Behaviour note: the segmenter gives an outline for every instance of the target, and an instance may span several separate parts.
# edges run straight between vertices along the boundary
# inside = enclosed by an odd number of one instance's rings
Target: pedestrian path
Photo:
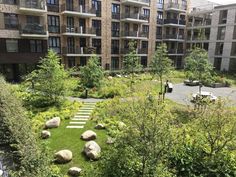
[[[70,120],[69,125],[65,128],[76,129],[80,129],[84,128],[84,125],[85,127],[87,121],[89,120],[92,113],[96,105],[96,103],[94,102],[86,102],[86,104],[85,102],[81,108],[79,108],[79,110],[75,116]]]

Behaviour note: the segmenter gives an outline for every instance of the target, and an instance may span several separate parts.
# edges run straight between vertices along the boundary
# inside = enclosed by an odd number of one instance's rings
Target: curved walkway
[[[194,93],[198,92],[199,87],[197,86],[187,86],[182,83],[180,84],[178,84],[174,85],[172,94],[171,92],[166,94],[166,98],[168,98],[178,103],[183,104],[188,104],[190,103],[191,95]],[[224,87],[220,88],[202,87],[202,91],[205,91],[212,92],[215,96],[229,99],[235,107],[236,105],[236,88],[232,88]]]

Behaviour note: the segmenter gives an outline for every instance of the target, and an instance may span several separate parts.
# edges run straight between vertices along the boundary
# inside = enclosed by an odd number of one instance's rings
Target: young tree
[[[6,83],[2,77],[0,77],[0,140],[0,150],[4,151],[3,155],[9,163],[8,170],[10,170],[14,173],[9,176],[20,177],[27,177],[31,176],[40,177],[49,177],[50,169],[49,170],[50,162],[46,153],[45,155],[36,139],[35,135],[31,129],[30,119],[26,118],[26,113],[22,106],[21,102],[17,98],[12,87]]]
[[[60,64],[60,59],[56,53],[51,50],[49,50],[47,56],[40,61],[37,70],[35,70],[27,76],[27,81],[30,81],[31,85],[30,84],[30,89],[32,92],[32,94],[36,96],[41,104],[54,104],[60,101],[61,98],[66,95],[67,92],[71,89],[67,83],[68,79],[70,79],[70,75],[68,71],[65,70],[63,65]]]
[[[186,72],[188,77],[189,77],[189,80],[197,79],[200,82],[199,87],[199,92],[201,92],[201,84],[205,81],[203,80],[208,80],[212,77],[213,67],[211,63],[209,62],[208,57],[208,53],[204,49],[198,48],[196,48],[191,51],[191,53],[184,59],[186,60],[185,69]]]
[[[163,77],[169,73],[173,69],[171,60],[168,57],[167,52],[167,48],[166,44],[163,43],[159,46],[158,46],[155,52],[155,54],[151,62],[150,69],[151,67],[151,71],[153,74],[154,75],[158,76],[160,81],[160,91],[159,95],[163,95],[162,96],[164,100],[165,94],[163,91]]]
[[[168,149],[170,149],[174,143],[171,131],[171,125],[172,117],[170,113],[166,110],[164,104],[158,105],[157,101],[150,95],[146,98],[141,98],[137,99],[129,104],[126,109],[126,116],[123,121],[126,126],[122,129],[120,133],[117,133],[115,144],[110,146],[109,150],[104,152],[106,153],[102,155],[102,160],[99,167],[100,175],[104,177],[115,176],[113,177],[126,176],[134,177],[138,176],[142,177],[153,176],[162,176],[159,171],[163,161],[163,159],[167,153]]]
[[[90,57],[86,66],[80,67],[80,75],[81,83],[83,86],[86,92],[86,99],[88,95],[88,90],[86,89],[90,89],[96,87],[100,87],[102,79],[103,79],[104,75],[103,69],[99,64],[99,59],[97,55],[94,55]]]
[[[128,45],[129,47],[129,52],[128,54],[124,56],[123,65],[123,69],[127,74],[131,74],[131,78],[130,89],[132,90],[134,80],[134,76],[135,72],[139,71],[142,67],[140,64],[139,57],[137,55],[137,51],[135,45],[136,47],[136,42],[132,41],[131,42],[130,41]]]

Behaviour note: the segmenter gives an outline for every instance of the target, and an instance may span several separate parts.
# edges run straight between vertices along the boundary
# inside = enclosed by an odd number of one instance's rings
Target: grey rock
[[[84,151],[83,151],[88,158],[92,160],[98,160],[100,157],[101,149],[99,145],[94,141],[90,141],[86,143],[84,147]]]
[[[58,163],[66,163],[71,161],[73,156],[71,151],[69,150],[61,150],[56,153],[55,154],[55,161]]]
[[[57,128],[61,125],[60,124],[61,121],[59,117],[55,117],[47,121],[45,127],[48,128]]]
[[[93,131],[92,130],[88,130],[86,131],[81,135],[81,139],[83,140],[90,141],[88,140],[93,140],[97,138],[97,134]]]

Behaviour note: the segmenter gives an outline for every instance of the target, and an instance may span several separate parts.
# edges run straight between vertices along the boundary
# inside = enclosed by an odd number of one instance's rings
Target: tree
[[[81,83],[86,91],[86,99],[87,97],[87,89],[90,89],[96,87],[100,87],[102,79],[103,79],[104,75],[103,69],[99,64],[99,59],[97,55],[92,55],[94,56],[91,56],[86,66],[80,67],[80,77]]]
[[[168,111],[167,112],[164,104],[158,105],[156,100],[150,95],[146,98],[141,98],[137,99],[129,104],[126,108],[126,116],[123,121],[126,126],[122,128],[121,132],[116,134],[116,140],[114,145],[110,145],[107,150],[102,156],[102,160],[99,165],[100,176],[107,177],[112,176],[116,177],[123,176],[127,176],[134,177],[138,176],[143,177],[147,177],[162,176],[161,171],[165,171],[162,165],[164,162],[163,160],[168,151],[173,146],[174,140],[172,139],[171,126],[172,117]]]
[[[136,42],[132,41],[131,42],[130,41],[128,45],[129,47],[129,52],[128,54],[124,56],[123,65],[123,69],[127,74],[131,74],[131,76],[130,89],[132,90],[134,80],[134,76],[135,72],[139,71],[142,67],[140,64],[139,57],[137,55],[137,51],[135,45],[136,47]]]
[[[156,50],[150,66],[152,74],[158,76],[160,81],[160,91],[159,95],[162,95],[164,100],[165,93],[163,91],[163,77],[169,73],[173,69],[171,60],[168,57],[167,52],[167,48],[166,44],[163,43],[159,46],[158,46]]]
[[[191,53],[185,58],[186,62],[185,67],[186,74],[190,81],[196,79],[200,82],[199,87],[199,92],[201,92],[201,85],[204,81],[208,80],[212,77],[213,67],[211,63],[209,62],[207,50],[206,52],[204,49],[198,48],[196,48],[191,51]]]
[[[47,105],[54,104],[60,101],[61,98],[66,95],[67,92],[71,89],[70,84],[67,84],[67,82],[70,78],[70,73],[64,69],[64,66],[60,64],[60,59],[56,53],[51,50],[49,50],[47,56],[40,61],[37,70],[35,70],[27,76],[27,80],[25,80],[31,82],[30,89],[32,94],[41,105]]]
[[[31,129],[30,119],[26,118],[26,113],[21,103],[17,98],[12,87],[6,83],[2,77],[0,77],[0,140],[0,150],[3,150],[5,159],[9,162],[8,170],[12,171],[11,176],[16,177],[21,177],[23,176],[28,177],[32,176],[39,177],[50,177],[50,162],[46,152],[42,149],[40,145],[37,141],[35,135]]]

